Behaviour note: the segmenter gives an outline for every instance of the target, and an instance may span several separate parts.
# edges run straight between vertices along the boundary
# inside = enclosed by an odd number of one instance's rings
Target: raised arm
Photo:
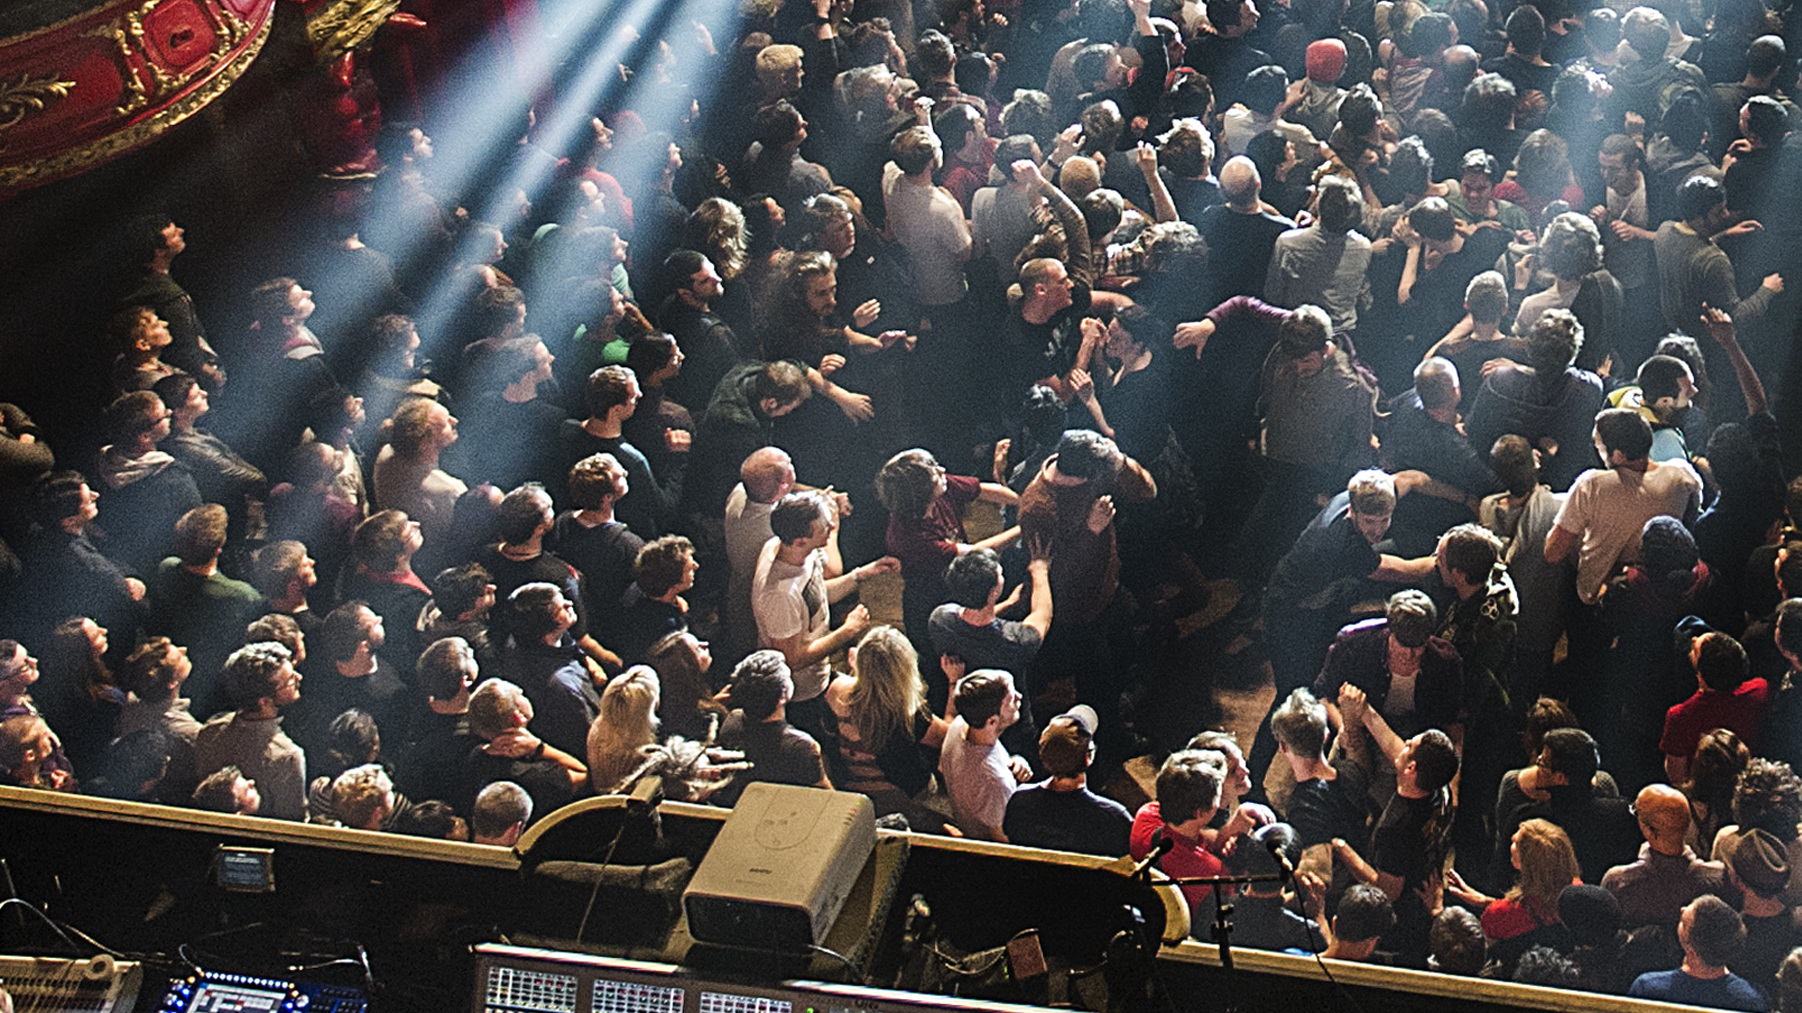
[[[1157,150],[1150,144],[1142,141],[1136,147],[1135,156],[1153,201],[1154,218],[1157,223],[1175,222],[1179,216],[1172,197],[1158,170]]]
[[[1750,415],[1754,415],[1767,411],[1766,394],[1761,381],[1738,342],[1732,316],[1728,312],[1704,304],[1700,319],[1715,342],[1721,346],[1733,367]]]
[[[1355,685],[1347,683],[1340,688],[1339,703],[1342,712],[1355,715],[1371,737],[1380,752],[1392,765],[1402,752],[1406,744],[1390,727],[1382,715],[1369,706],[1364,692]]]
[[[1046,199],[1050,210],[1063,229],[1066,238],[1067,256],[1066,267],[1070,278],[1078,284],[1086,286],[1092,283],[1093,269],[1090,238],[1085,219],[1080,210],[1066,194],[1039,173],[1036,164],[1030,170],[1037,176],[1040,192]],[[1015,172],[1024,171],[1021,163],[1032,164],[1023,160],[1015,163]]]
[[[1028,563],[1029,581],[1031,588],[1031,610],[1021,623],[1035,630],[1042,639],[1046,636],[1053,616],[1053,601],[1049,578],[1050,558],[1035,551],[1035,557]]]

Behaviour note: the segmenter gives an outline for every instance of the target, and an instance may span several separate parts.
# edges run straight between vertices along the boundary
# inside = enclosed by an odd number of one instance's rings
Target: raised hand
[[[1090,509],[1087,520],[1087,527],[1092,534],[1099,535],[1111,524],[1115,516],[1115,509],[1111,495],[1103,495],[1095,500]]]

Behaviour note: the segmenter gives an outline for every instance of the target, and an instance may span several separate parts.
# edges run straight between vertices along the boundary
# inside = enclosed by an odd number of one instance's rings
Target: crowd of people
[[[1235,943],[1736,1009],[1802,1008],[1802,687],[1802,482],[1787,465],[1794,273],[1802,144],[1790,91],[1802,19],[1749,0],[1583,6],[1568,0],[1185,0],[792,0],[745,11],[721,36],[683,24],[619,75],[681,95],[679,122],[646,121],[623,90],[556,148],[529,115],[483,172],[446,172],[423,125],[391,121],[376,140],[381,170],[302,197],[308,266],[233,295],[247,326],[216,317],[204,278],[179,283],[184,227],[156,211],[125,224],[99,453],[1,404],[0,776],[9,784],[505,846],[560,805],[656,779],[669,797],[728,805],[754,780],[859,791],[912,830],[1156,862],[1172,876],[1283,874],[1234,897]],[[1252,739],[1154,722],[1147,701],[1175,675],[1206,576],[1236,586],[1240,650],[1267,660],[1276,695]],[[1155,799],[1132,811],[1097,789],[1145,754],[1157,765]],[[876,623],[860,588],[899,580],[899,622]],[[1213,921],[1213,893],[1187,887],[1198,935]]]

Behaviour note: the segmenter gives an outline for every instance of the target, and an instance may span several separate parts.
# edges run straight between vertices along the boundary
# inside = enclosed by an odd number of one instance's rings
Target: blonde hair
[[[1073,201],[1078,201],[1102,186],[1100,167],[1094,160],[1084,156],[1079,155],[1070,157],[1063,165],[1058,184],[1060,189]]]
[[[422,453],[426,442],[436,427],[431,415],[439,403],[429,398],[414,396],[408,396],[397,406],[386,427],[388,440],[396,455],[408,460],[417,459]]]
[[[754,63],[755,72],[760,82],[771,83],[778,79],[782,73],[801,65],[804,51],[798,46],[790,44],[773,44],[765,47],[757,53]]]
[[[894,733],[910,734],[914,716],[923,709],[926,689],[919,672],[917,653],[904,634],[893,626],[877,626],[868,631],[858,644],[854,668],[855,681],[848,698],[849,718],[864,748],[873,754],[878,753]]]
[[[363,828],[383,807],[391,804],[392,780],[381,765],[372,763],[351,768],[343,772],[331,785],[333,803],[339,822],[349,828]]]
[[[636,665],[610,680],[602,694],[599,715],[588,730],[587,749],[590,782],[598,794],[610,793],[642,764],[646,756],[646,747],[654,747],[658,743],[656,712],[661,690],[657,673],[646,665]]]
[[[699,248],[714,265],[723,281],[732,281],[744,270],[748,257],[747,223],[742,208],[728,199],[710,196],[701,202],[692,213],[688,228],[689,240],[700,239]]]
[[[1518,846],[1520,862],[1520,878],[1505,896],[1508,900],[1533,902],[1556,911],[1559,894],[1580,877],[1581,873],[1570,838],[1562,828],[1544,819],[1529,819],[1520,824]]]

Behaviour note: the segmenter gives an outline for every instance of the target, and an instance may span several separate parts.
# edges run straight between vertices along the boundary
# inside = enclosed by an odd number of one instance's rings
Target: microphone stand
[[[1230,945],[1232,905],[1224,902],[1223,891],[1224,887],[1270,882],[1287,882],[1291,876],[1284,873],[1247,876],[1190,877],[1175,878],[1155,884],[1161,886],[1174,886],[1203,885],[1212,887],[1216,908],[1212,934],[1218,946],[1221,964],[1230,975],[1235,970]]]

